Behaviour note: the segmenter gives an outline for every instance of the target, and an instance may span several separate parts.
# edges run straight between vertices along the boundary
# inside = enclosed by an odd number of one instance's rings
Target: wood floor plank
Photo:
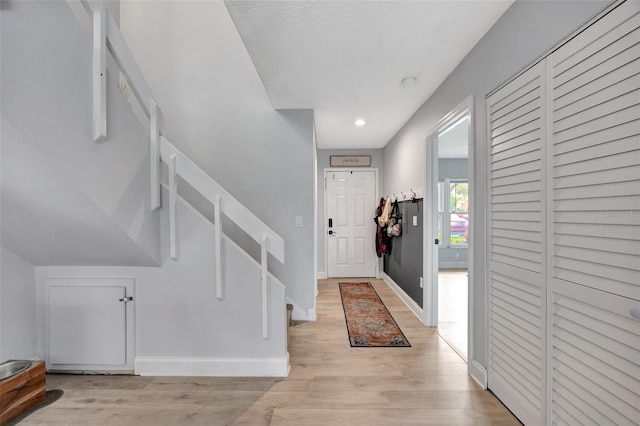
[[[170,377],[48,375],[47,382],[48,389],[61,389],[66,392],[61,399],[24,419],[19,425],[107,425],[111,426],[220,425],[254,426],[319,425],[520,425],[516,418],[490,393],[483,390],[467,373],[466,363],[437,333],[434,328],[425,327],[383,281],[366,279],[372,284],[411,344],[411,348],[350,348],[338,285],[339,280],[320,280],[317,307],[317,321],[302,323],[292,328],[289,349],[292,364],[289,378]]]
[[[313,380],[311,390],[320,390],[350,391],[355,392],[370,390],[375,390],[391,392],[396,391],[408,391],[412,392],[423,391],[467,391],[472,390],[476,392],[482,391],[474,380],[467,376],[413,376],[391,377],[365,377],[343,376],[334,376],[332,377],[317,377]]]
[[[422,408],[404,409],[390,409],[386,408],[370,409],[335,409],[331,410],[315,409],[287,409],[275,408],[271,425],[276,426],[315,425],[342,425],[355,426],[422,425],[475,425],[474,420],[465,409],[426,409]]]

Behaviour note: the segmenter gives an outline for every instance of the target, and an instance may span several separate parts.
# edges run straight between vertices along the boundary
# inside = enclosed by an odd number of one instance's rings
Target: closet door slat
[[[600,96],[600,92],[608,88],[622,84],[628,80],[632,80],[638,77],[640,60],[634,60],[604,75],[599,76],[591,81],[581,86],[581,90],[577,90],[567,93],[563,96],[555,98],[553,102],[554,111],[562,112],[563,108],[576,102],[584,100],[589,97],[593,99]]]
[[[556,279],[554,283],[554,405],[564,408],[561,397],[573,399],[576,407],[583,413],[579,419],[583,422],[592,423],[595,417],[586,417],[591,409],[601,413],[611,424],[632,424],[640,418],[640,359],[638,352],[640,345],[640,327],[637,320],[629,315],[630,310],[638,306],[634,300],[562,280]],[[567,387],[566,379],[571,379],[572,385]]]
[[[594,84],[580,92],[572,92],[572,99],[562,98],[554,103],[554,115],[559,119],[563,119],[579,112],[584,111],[600,104],[603,98],[609,98],[614,99],[637,90],[640,86],[640,65],[636,61],[635,68],[629,67],[635,74],[621,77],[609,76],[609,78],[601,77],[594,81]]]
[[[553,100],[552,146],[553,198],[552,333],[552,417],[555,423],[633,425],[640,420],[640,321],[632,313],[640,309],[640,2],[626,0],[551,55]]]
[[[616,40],[620,38],[620,34],[625,34],[634,29],[638,25],[629,27],[625,26],[625,22],[634,21],[637,10],[624,4],[624,6],[619,6],[612,10],[598,22],[592,25],[591,35],[576,37],[569,42],[572,45],[568,48],[563,47],[554,52],[554,66],[556,74],[561,74],[567,69]]]
[[[543,99],[545,92],[544,63],[539,63],[510,82],[488,98],[491,135],[490,162],[490,257],[489,364],[489,388],[526,424],[543,424],[545,414],[545,327],[544,323],[546,292],[544,279],[546,272],[543,238],[545,231],[543,208],[545,190],[543,163],[543,149],[545,106]]]

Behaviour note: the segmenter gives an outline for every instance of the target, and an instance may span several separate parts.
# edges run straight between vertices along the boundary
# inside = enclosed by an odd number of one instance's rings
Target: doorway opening
[[[427,138],[428,165],[430,171],[427,175],[427,186],[431,191],[430,202],[426,207],[429,226],[425,227],[426,239],[425,275],[428,279],[425,306],[429,306],[427,318],[431,326],[436,326],[440,335],[464,360],[468,362],[471,335],[469,331],[471,300],[470,284],[471,251],[472,187],[470,183],[471,167],[469,156],[471,143],[471,100],[470,98],[443,119]]]
[[[468,171],[469,119],[468,113],[438,134],[438,237],[440,241],[438,252],[438,332],[463,359],[467,360],[468,312],[468,254],[469,232],[469,194]]]

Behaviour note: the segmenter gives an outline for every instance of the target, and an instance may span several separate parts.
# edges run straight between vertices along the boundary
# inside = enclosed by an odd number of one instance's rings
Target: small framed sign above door
[[[330,155],[330,167],[371,167],[371,155]]]

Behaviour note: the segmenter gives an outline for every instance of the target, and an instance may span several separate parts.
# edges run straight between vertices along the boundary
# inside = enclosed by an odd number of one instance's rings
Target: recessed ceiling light
[[[363,119],[358,119],[355,121],[355,125],[358,126],[364,126],[366,123],[367,122]]]
[[[417,81],[416,77],[410,76],[409,76],[402,79],[401,84],[403,88],[409,88],[414,87]]]

